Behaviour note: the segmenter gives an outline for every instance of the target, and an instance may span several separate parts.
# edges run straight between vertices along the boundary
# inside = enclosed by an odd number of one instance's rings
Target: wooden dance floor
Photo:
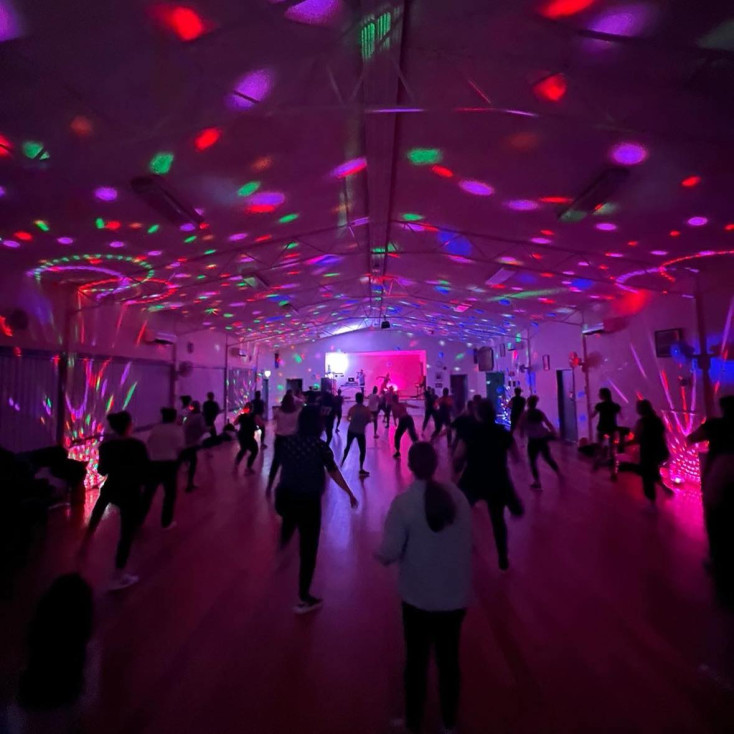
[[[362,505],[351,513],[347,499],[332,483],[324,499],[324,524],[313,592],[326,600],[323,610],[303,617],[293,615],[297,584],[297,542],[282,555],[276,545],[279,521],[265,492],[265,474],[273,452],[269,447],[253,478],[233,475],[234,444],[201,453],[196,493],[178,496],[177,529],[164,533],[158,527],[160,495],[133,550],[130,567],[142,577],[138,586],[114,594],[104,593],[118,530],[117,516],[109,513],[100,528],[83,570],[98,592],[96,614],[103,659],[99,701],[87,728],[93,733],[382,734],[401,711],[402,637],[395,573],[372,560],[386,510],[393,496],[410,481],[405,458],[395,461],[383,427],[377,442],[368,436],[368,480],[358,481],[356,444],[344,470]],[[499,572],[486,507],[475,507],[475,600],[467,617],[462,648],[464,678],[460,732],[734,732],[734,618],[718,607],[702,563],[705,547],[699,500],[682,496],[661,500],[658,515],[646,514],[638,477],[622,476],[615,486],[602,471],[594,476],[572,447],[553,448],[568,479],[561,486],[543,466],[544,492],[532,493],[525,465],[512,470],[528,511],[523,519],[510,522],[510,572]],[[22,632],[37,595],[57,573],[72,569],[84,519],[56,513],[51,518],[43,546],[21,577],[14,602],[1,604],[0,645],[3,694],[10,692],[20,659]],[[437,703],[432,689],[426,731],[438,731]],[[334,439],[338,453],[347,435],[343,432]]]

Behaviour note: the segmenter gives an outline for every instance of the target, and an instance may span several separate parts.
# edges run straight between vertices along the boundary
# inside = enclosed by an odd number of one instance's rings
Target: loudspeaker
[[[478,350],[477,357],[477,362],[479,371],[488,372],[494,371],[494,350],[490,347],[483,347]]]

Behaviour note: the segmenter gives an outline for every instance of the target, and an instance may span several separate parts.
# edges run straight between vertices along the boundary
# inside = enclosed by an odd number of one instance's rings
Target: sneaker
[[[530,484],[530,488],[538,490],[541,490],[542,488],[540,482],[534,481],[536,482],[534,482]]]
[[[309,597],[308,599],[299,601],[297,605],[293,609],[294,613],[298,615],[306,614],[320,609],[323,605],[323,600],[315,597]]]
[[[370,472],[366,470],[362,469],[360,469],[359,474],[360,477],[366,477],[370,476]]]
[[[177,521],[173,520],[168,526],[164,526],[162,529],[168,531],[166,530],[171,530],[177,527]]]
[[[119,572],[115,574],[108,588],[111,591],[123,590],[139,582],[139,577],[135,575],[122,572]]]
[[[394,453],[393,458],[400,458],[401,455],[399,451],[398,451]]]

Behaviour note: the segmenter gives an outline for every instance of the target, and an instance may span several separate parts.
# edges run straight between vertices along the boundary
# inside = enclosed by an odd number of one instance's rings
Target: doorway
[[[568,442],[576,443],[578,439],[577,417],[575,397],[575,383],[573,370],[569,369],[556,370],[557,376],[558,412],[559,418],[561,439]]]
[[[498,416],[502,416],[505,400],[505,376],[504,372],[498,371],[486,373],[486,391],[487,398],[495,408]]]
[[[464,374],[453,375],[453,373],[450,377],[450,392],[453,397],[456,413],[459,413],[464,410],[467,401],[468,385],[468,377]]]

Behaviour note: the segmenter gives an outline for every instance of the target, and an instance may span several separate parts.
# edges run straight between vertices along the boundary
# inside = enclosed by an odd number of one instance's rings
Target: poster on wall
[[[683,330],[680,328],[655,331],[654,336],[655,346],[655,350],[657,358],[671,357],[672,348],[675,344],[679,344],[683,339]]]

